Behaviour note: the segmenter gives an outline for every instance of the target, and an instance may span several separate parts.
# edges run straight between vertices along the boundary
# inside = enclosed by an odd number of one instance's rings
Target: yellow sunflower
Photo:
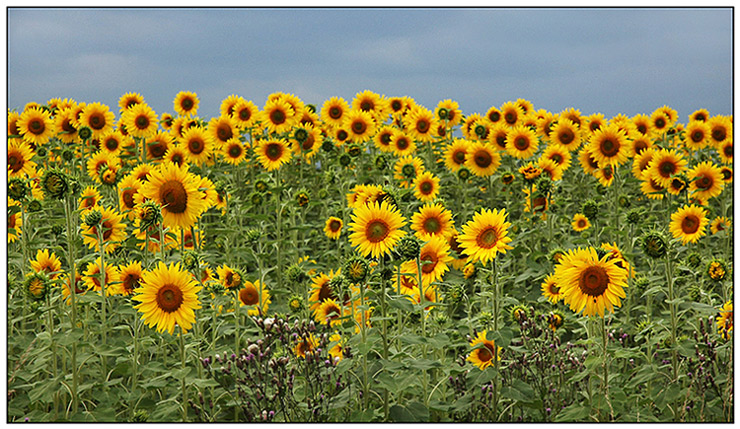
[[[437,126],[437,120],[433,112],[420,106],[416,106],[410,110],[404,118],[405,129],[414,140],[421,142],[430,142],[434,140],[433,133]]]
[[[211,140],[219,147],[221,147],[229,140],[235,137],[238,137],[238,129],[234,120],[229,116],[221,116],[210,119],[205,131],[211,136]]]
[[[684,143],[687,148],[691,150],[699,150],[707,146],[710,142],[710,137],[711,133],[709,125],[704,121],[692,121],[686,126]]]
[[[710,228],[711,234],[716,234],[722,231],[729,230],[732,225],[730,221],[725,217],[717,217],[711,222]]]
[[[275,99],[267,101],[262,111],[260,120],[269,133],[282,133],[287,131],[297,122],[296,113],[289,103],[281,98],[275,98]]]
[[[191,92],[185,91],[181,91],[174,97],[173,105],[175,112],[181,116],[188,116],[186,117],[196,116],[199,104],[199,100],[197,94]]]
[[[557,181],[562,179],[564,168],[561,167],[552,159],[541,157],[537,161],[537,166],[540,170],[542,175],[546,175],[553,181]]]
[[[173,163],[167,162],[160,165],[150,172],[148,179],[139,192],[143,197],[153,200],[162,206],[162,213],[164,225],[173,228],[182,228],[187,229],[193,226],[198,218],[208,207],[205,193],[199,190],[200,178],[187,171],[187,167],[180,167]]]
[[[163,132],[158,132],[146,139],[145,143],[147,155],[147,159],[150,160],[158,161],[162,160],[170,145],[174,144],[174,136],[169,133]]]
[[[353,109],[346,113],[341,127],[349,132],[349,138],[351,141],[360,143],[368,140],[375,134],[377,126],[371,113],[356,109]]]
[[[308,299],[309,303],[309,309],[314,312],[322,303],[328,299],[338,299],[337,294],[331,289],[330,281],[336,276],[340,274],[341,268],[335,272],[332,269],[329,274],[321,273],[312,278],[310,294]]]
[[[78,201],[78,207],[81,213],[83,213],[88,210],[99,205],[101,201],[102,197],[100,193],[96,187],[92,186],[89,186],[81,191],[80,197]]]
[[[627,142],[627,135],[616,126],[612,124],[596,131],[593,135],[587,147],[590,152],[592,157],[598,162],[599,166],[604,167],[607,165],[618,166],[625,162],[628,158],[630,154]]]
[[[221,153],[226,162],[232,165],[239,165],[245,159],[246,153],[246,147],[236,136],[226,142],[221,149]]]
[[[327,297],[313,312],[314,318],[318,323],[332,327],[339,325],[342,321],[341,318],[350,313],[345,312],[344,308],[333,299]]]
[[[726,139],[723,143],[719,144],[716,148],[720,156],[721,161],[725,164],[732,165],[734,161],[734,148],[732,139]]]
[[[573,218],[572,224],[571,224],[573,228],[576,232],[580,232],[590,228],[591,224],[588,218],[584,215],[580,213],[576,213]]]
[[[445,237],[433,236],[428,239],[426,244],[421,248],[419,257],[421,262],[421,268],[422,284],[428,285],[435,281],[440,280],[449,269],[448,265],[453,259],[449,254],[450,248]],[[417,263],[415,259],[401,263],[401,272],[408,273],[417,273]]]
[[[51,280],[55,280],[61,271],[61,262],[58,256],[53,252],[51,252],[47,249],[37,251],[35,259],[30,261],[30,265],[35,272],[45,272]]]
[[[133,307],[143,314],[141,318],[150,327],[155,327],[159,333],[167,330],[170,334],[174,334],[175,323],[180,327],[182,334],[191,329],[195,319],[195,310],[201,308],[197,293],[202,289],[187,271],[182,269],[179,263],[167,265],[160,261],[154,269],[143,273],[140,287],[133,290],[135,294],[131,299],[141,302]]]
[[[561,290],[557,283],[554,274],[549,274],[544,280],[541,285],[542,294],[553,304],[555,304],[564,298]]]
[[[296,344],[293,349],[293,353],[297,356],[295,357],[304,358],[305,360],[306,354],[312,354],[319,345],[319,341],[313,334],[309,334],[306,338],[306,336],[299,337],[296,341]]]
[[[156,133],[158,126],[158,118],[154,110],[145,103],[138,103],[124,111],[122,115],[122,119],[128,134],[135,137],[148,137]]]
[[[189,160],[189,154],[187,150],[183,148],[183,146],[178,144],[174,144],[169,147],[164,156],[161,160],[173,163],[181,167],[188,164]]]
[[[481,142],[473,142],[468,149],[465,165],[474,175],[481,177],[487,177],[493,174],[499,166],[501,161],[501,158],[498,152],[489,144]]]
[[[77,140],[78,137],[77,130],[74,124],[76,119],[73,108],[66,108],[57,113],[54,119],[54,126],[57,133],[57,137],[63,142],[67,144],[71,143]],[[20,131],[16,128],[15,130],[10,128],[12,126],[10,115],[8,121],[9,131],[9,135],[15,134],[19,134]]]
[[[654,154],[647,169],[644,173],[653,180],[664,188],[668,186],[673,176],[680,174],[685,168],[688,162],[675,150],[661,149]]]
[[[108,106],[97,102],[85,105],[76,124],[78,129],[84,126],[89,128],[92,132],[91,139],[97,139],[109,132],[112,131],[115,120],[114,114],[110,111]]]
[[[247,280],[244,284],[243,288],[239,290],[239,295],[240,306],[244,306],[248,307],[247,312],[248,316],[257,316],[264,317],[267,313],[268,307],[271,302],[271,298],[269,290],[257,280],[253,283]]]
[[[206,163],[215,147],[215,142],[211,133],[201,127],[197,126],[189,128],[183,132],[183,136],[179,140],[182,147],[186,152],[188,161],[189,161],[198,165],[202,165]]]
[[[684,245],[688,243],[696,243],[706,232],[706,227],[709,222],[706,210],[693,204],[691,205],[685,205],[672,214],[669,229],[675,238],[679,238]]]
[[[106,292],[106,296],[113,295],[115,291],[111,284],[118,278],[118,268],[106,261],[103,265],[104,271],[104,275],[101,277],[101,260],[99,256],[94,262],[88,263],[86,268],[84,271],[82,278],[88,290],[98,291],[102,293],[102,285],[101,281],[103,276],[105,277]]]
[[[22,178],[26,176],[33,176],[36,169],[37,164],[32,160],[34,153],[28,143],[17,139],[8,140],[7,164],[8,166],[8,179],[17,177]]]
[[[561,262],[555,269],[554,276],[556,282],[560,287],[564,302],[576,313],[583,311],[584,316],[598,315],[603,318],[605,309],[613,312],[613,306],[621,306],[621,299],[626,297],[625,289],[626,285],[627,271],[617,265],[617,260],[609,259],[609,255],[599,258],[595,249],[590,247],[586,249],[579,248],[566,254]]]
[[[462,113],[457,102],[450,99],[446,99],[439,102],[435,110],[436,116],[439,120],[445,121],[448,127],[452,127],[460,123],[462,119]]]
[[[216,269],[216,273],[221,284],[226,290],[235,290],[239,289],[242,285],[243,281],[241,274],[237,271],[230,267],[226,264],[223,264]]]
[[[128,217],[129,220],[133,220],[135,216],[134,207],[135,209],[135,196],[140,190],[143,184],[132,174],[127,174],[118,184],[119,206],[124,214]]]
[[[350,110],[348,103],[344,99],[337,97],[333,97],[323,103],[321,111],[321,120],[332,127],[341,127],[342,125],[345,114]]]
[[[477,334],[476,338],[472,339],[469,345],[475,349],[468,355],[466,360],[472,363],[481,370],[485,370],[487,367],[495,365],[494,360],[494,355],[500,362],[502,349],[501,347],[496,347],[495,341],[486,339],[487,331],[485,330]]]
[[[722,173],[720,168],[716,166],[710,161],[700,163],[690,170],[687,175],[689,182],[689,189],[692,195],[702,200],[707,200],[711,198],[719,196],[722,192],[724,187],[724,183]]]
[[[423,206],[412,216],[411,223],[411,229],[415,231],[415,235],[422,240],[426,241],[433,237],[446,237],[454,233],[454,221],[452,218],[452,213],[439,203],[434,204],[428,203]]]
[[[373,202],[361,207],[355,208],[351,216],[352,220],[349,226],[352,232],[349,237],[351,244],[364,256],[378,257],[390,252],[398,240],[407,233],[401,229],[407,222],[395,206],[391,206],[386,200],[380,203]]]
[[[102,216],[99,226],[89,226],[83,223],[81,226],[81,230],[83,237],[83,243],[88,245],[89,248],[100,252],[100,243],[98,235],[98,228],[101,227],[102,239],[106,253],[110,253],[120,246],[122,241],[124,241],[128,235],[126,233],[126,224],[122,222],[122,216],[118,211],[113,208],[107,207],[100,207],[92,210],[98,210]]]
[[[507,244],[513,240],[508,236],[508,228],[512,225],[506,219],[507,214],[504,209],[498,210],[483,209],[474,215],[473,219],[463,226],[462,234],[458,236],[457,240],[459,241],[464,253],[471,257],[472,262],[480,261],[485,264],[496,257],[498,253],[506,253],[506,249],[512,249],[513,247]]]
[[[12,206],[16,206],[19,210],[7,216],[7,239],[9,244],[15,241],[21,237],[22,231],[22,222],[23,224],[22,214],[20,210],[20,203],[14,200],[8,199],[8,210]]]
[[[526,159],[532,156],[537,150],[538,145],[536,133],[530,128],[523,125],[518,125],[509,129],[506,138],[506,151],[513,157],[521,159]]]
[[[119,157],[123,149],[124,143],[126,137],[119,130],[115,130],[106,134],[99,139],[100,143],[100,148],[101,150]]]
[[[718,332],[726,341],[730,338],[732,334],[734,321],[733,308],[733,302],[728,300],[720,309],[716,320]]]
[[[309,161],[313,156],[317,154],[321,146],[322,138],[320,129],[308,124],[302,124],[296,131],[293,138],[297,140],[293,147],[294,152]],[[301,137],[302,141],[297,139],[299,138],[295,136],[303,134]],[[298,132],[302,130],[300,134]]]
[[[373,139],[375,146],[383,152],[388,153],[394,151],[391,145],[393,137],[397,130],[389,125],[382,125],[378,130]]]
[[[121,113],[138,104],[144,103],[144,99],[142,95],[135,93],[130,92],[124,94],[120,97],[118,102],[119,110]]]
[[[401,187],[408,188],[412,185],[417,176],[422,173],[425,169],[422,161],[416,157],[406,156],[399,159],[394,166],[394,178],[398,180]]]
[[[414,196],[419,200],[423,202],[433,201],[439,193],[440,189],[439,185],[440,179],[430,172],[426,171],[418,175],[414,181]]]
[[[287,142],[279,139],[260,140],[255,147],[255,154],[258,160],[264,168],[270,171],[278,169],[284,164],[290,161],[292,156],[292,152]]]
[[[18,120],[16,125],[24,141],[37,146],[43,145],[48,142],[49,138],[56,134],[55,123],[48,111],[40,109],[32,108],[23,111]]]
[[[138,261],[132,261],[125,265],[118,267],[118,276],[115,283],[110,286],[114,289],[114,294],[128,296],[133,294],[135,289],[140,288],[144,272],[141,263]]]
[[[259,119],[260,116],[258,107],[251,101],[243,99],[239,99],[233,106],[233,110],[229,115],[238,129],[245,129],[253,127]]]
[[[336,240],[340,237],[343,224],[342,220],[336,217],[332,216],[327,219],[324,229],[324,232],[327,237],[331,239]]]
[[[456,138],[448,145],[447,145],[444,151],[444,158],[446,167],[452,172],[456,172],[464,165],[467,158],[468,148],[470,146],[470,142],[465,139]]]
[[[390,145],[390,149],[396,156],[400,157],[409,156],[415,152],[417,148],[416,142],[405,132],[402,130],[394,129],[391,138]]]
[[[577,149],[582,144],[582,134],[579,128],[572,120],[563,117],[559,117],[556,124],[551,127],[552,129],[550,136],[551,142],[562,145],[571,152]]]

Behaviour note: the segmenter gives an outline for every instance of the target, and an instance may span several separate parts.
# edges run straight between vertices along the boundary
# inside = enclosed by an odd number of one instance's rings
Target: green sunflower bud
[[[346,261],[342,269],[342,271],[346,277],[349,281],[356,284],[361,282],[368,276],[369,270],[369,265],[367,261],[363,258],[358,256],[353,256]]]
[[[31,190],[26,180],[18,178],[11,178],[8,182],[8,196],[13,199],[17,201],[21,201],[25,200],[28,195],[30,195]]]
[[[413,235],[405,235],[399,239],[396,248],[396,252],[398,253],[402,260],[409,260],[414,259],[419,256],[421,245],[420,241]]]
[[[44,175],[41,182],[41,187],[46,197],[53,199],[62,199],[70,189],[70,180],[67,174],[59,170],[53,169],[55,170],[48,170]]]
[[[646,254],[652,258],[657,259],[666,255],[667,251],[667,244],[665,239],[661,233],[657,231],[650,231],[641,237],[641,245],[645,254]]]

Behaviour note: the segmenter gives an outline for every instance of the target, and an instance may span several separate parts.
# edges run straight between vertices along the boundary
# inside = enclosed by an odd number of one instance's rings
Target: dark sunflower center
[[[167,147],[167,145],[161,142],[155,142],[149,145],[149,151],[151,152],[152,156],[156,158],[160,158],[163,157],[166,151]]]
[[[177,180],[169,180],[161,185],[159,195],[160,193],[160,199],[164,204],[166,210],[172,213],[178,214],[186,211],[187,207],[188,195],[182,183]]]
[[[192,98],[185,97],[181,102],[181,106],[186,112],[194,107],[194,100],[190,99]]]
[[[491,122],[497,122],[500,120],[500,116],[501,118],[500,112],[494,111],[489,114],[488,117]]]
[[[686,234],[692,234],[698,231],[700,225],[700,221],[698,217],[694,215],[688,215],[681,221],[681,230]]]
[[[384,221],[380,220],[374,220],[370,222],[366,228],[366,237],[370,242],[375,243],[379,242],[385,239],[389,235],[390,230],[388,226]]]
[[[652,179],[650,179],[650,184],[653,189],[657,191],[660,191],[664,189],[663,187]]]
[[[237,158],[241,155],[242,151],[242,149],[241,145],[233,144],[235,145],[231,145],[228,151],[230,157],[233,158]]]
[[[34,134],[38,135],[43,133],[45,129],[45,125],[43,121],[39,119],[33,119],[29,124],[29,130]]]
[[[349,136],[347,132],[344,130],[340,130],[337,134],[337,138],[341,141],[342,141],[346,140]]]
[[[420,119],[416,124],[416,130],[421,133],[427,133],[430,128],[430,123],[425,119]]]
[[[183,302],[183,294],[179,287],[171,284],[162,285],[157,292],[156,299],[159,308],[165,312],[171,313],[179,309]]]
[[[252,114],[251,110],[247,108],[244,108],[240,110],[238,115],[241,120],[246,121],[250,119],[252,115]]]
[[[637,126],[637,130],[642,134],[646,134],[647,132],[647,126],[644,124],[638,124]]]
[[[258,292],[256,288],[247,286],[239,291],[239,297],[240,301],[246,305],[255,305],[259,303],[259,296]]]
[[[276,110],[278,109],[274,110],[270,113],[270,119],[272,123],[278,125],[283,124],[286,120],[286,113],[281,110]]]
[[[118,148],[119,144],[118,140],[115,138],[109,138],[105,140],[104,144],[106,148],[110,151],[114,151]]]
[[[620,143],[611,139],[604,139],[601,144],[601,148],[602,154],[608,157],[612,157],[618,154],[620,147]]]
[[[501,134],[495,137],[497,138],[495,139],[496,143],[501,149],[505,149],[506,145],[506,138],[505,134]]]
[[[513,124],[515,123],[517,119],[517,115],[515,113],[511,112],[507,112],[504,116],[505,120],[508,124]]]
[[[559,165],[563,162],[563,157],[559,154],[555,153],[557,154],[553,154],[550,159],[552,160]]]
[[[696,186],[701,189],[707,189],[711,188],[713,184],[713,180],[711,176],[703,175],[696,179]]]
[[[639,154],[648,147],[646,142],[642,140],[638,140],[634,145],[634,149],[637,154]]]
[[[459,165],[464,163],[465,162],[466,152],[464,151],[456,151],[453,155],[452,159],[456,162],[455,163]]]
[[[341,223],[340,222],[336,220],[332,220],[329,224],[329,229],[334,232],[338,231],[340,229],[341,225]]]
[[[484,169],[489,167],[493,161],[492,156],[488,152],[484,150],[479,150],[474,156],[474,161],[476,165],[480,168]]]
[[[275,161],[281,158],[283,151],[283,149],[281,145],[277,143],[271,143],[267,145],[265,152],[266,156],[272,161]]]
[[[557,294],[560,292],[560,288],[558,287],[556,283],[551,283],[550,286],[550,291],[551,293],[556,295]]]
[[[704,133],[698,129],[691,134],[691,139],[694,143],[698,143],[702,141],[704,138]]]
[[[529,148],[530,144],[528,139],[522,136],[518,137],[514,140],[514,144],[517,149],[521,151],[523,151]]]
[[[567,145],[574,141],[575,137],[574,133],[572,131],[568,130],[563,130],[565,131],[561,131],[558,135],[558,139],[562,144]]]
[[[423,228],[426,232],[434,234],[438,233],[441,229],[441,225],[439,220],[436,218],[432,217],[425,220],[424,220],[423,224]]]
[[[373,109],[374,107],[374,103],[370,100],[363,100],[360,104],[360,109],[364,111],[369,111]]]
[[[338,107],[334,106],[329,109],[329,117],[335,120],[339,119],[342,115],[342,111],[343,110]]]
[[[660,165],[659,169],[663,177],[667,177],[675,173],[676,169],[676,166],[673,162],[669,161],[665,161],[660,164]]]
[[[489,227],[479,234],[476,240],[479,247],[486,249],[493,248],[496,244],[498,240],[498,235],[496,229],[492,227]]]
[[[393,100],[391,104],[391,106],[394,111],[398,111],[402,109],[403,105],[402,104],[399,100]]]
[[[404,150],[408,148],[409,146],[409,141],[405,138],[401,137],[403,138],[399,138],[396,145],[399,150]]]
[[[140,278],[136,273],[126,274],[122,282],[122,285],[127,294],[132,293],[135,288],[138,287]]]
[[[728,144],[730,145],[726,145],[723,149],[723,152],[726,157],[728,157],[728,158],[733,156],[733,146],[732,144]]]
[[[217,131],[217,135],[219,139],[220,140],[224,142],[225,142],[233,137],[233,133],[231,127],[227,124],[222,124],[218,126]]]
[[[9,217],[8,218],[7,225],[9,229],[14,228],[15,228],[16,222],[16,216],[14,215]]]
[[[391,133],[385,132],[381,134],[379,140],[383,145],[389,145],[391,141],[392,136]]]
[[[90,116],[89,123],[90,127],[94,129],[98,130],[102,129],[105,125],[105,118],[103,114],[101,113],[95,113]]]
[[[665,127],[666,125],[666,121],[662,118],[658,118],[655,122],[656,127],[659,129],[661,129]]]
[[[590,266],[581,273],[579,280],[579,287],[581,292],[591,297],[601,297],[608,287],[609,283],[609,278],[605,269],[600,266]]]
[[[332,299],[336,297],[335,296],[330,286],[329,281],[330,280],[327,280],[320,286],[318,294],[318,299],[320,302],[328,299]]]
[[[483,362],[487,362],[492,360],[494,353],[493,347],[492,346],[488,344],[483,344],[486,346],[483,348],[479,349],[478,358]]]
[[[141,129],[145,129],[149,126],[150,122],[148,117],[144,115],[141,115],[137,117],[135,121],[137,128]]]
[[[22,167],[24,163],[23,158],[14,153],[8,156],[8,164],[12,171],[14,172],[18,172]]]
[[[420,188],[421,193],[425,195],[426,195],[430,194],[433,190],[434,188],[433,184],[429,181],[424,181],[426,182],[421,183]]]
[[[135,204],[134,201],[133,195],[137,192],[133,189],[127,189],[122,192],[122,199],[126,208],[131,209],[133,209]]]
[[[596,131],[601,128],[601,124],[598,122],[591,122],[589,125],[590,130],[592,131]]]
[[[586,225],[586,221],[583,219],[579,219],[577,223],[579,228],[584,228]]]
[[[183,156],[181,153],[177,152],[178,153],[174,153],[171,158],[171,161],[179,166],[183,164],[184,160]]]
[[[190,139],[188,142],[188,148],[191,153],[195,155],[202,153],[205,148],[205,143],[201,138],[197,137],[196,138]]]
[[[17,120],[16,120],[14,121],[13,121],[9,124],[10,134],[15,135],[20,135],[20,131],[17,125]],[[70,131],[64,126],[71,127],[71,125],[69,125],[69,120],[64,120],[62,123],[62,127],[64,131]],[[74,132],[74,129],[70,130]]]
[[[351,126],[352,130],[355,134],[361,135],[364,134],[367,129],[367,123],[366,125],[364,121],[354,121]]]
[[[437,255],[431,252],[421,254],[420,259],[422,262],[422,271],[424,274],[428,274],[434,271],[438,261]]]

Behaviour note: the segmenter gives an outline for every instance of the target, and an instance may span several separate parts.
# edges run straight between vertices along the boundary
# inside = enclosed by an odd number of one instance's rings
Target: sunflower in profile
[[[468,148],[470,146],[470,142],[465,139],[455,138],[444,150],[444,159],[446,167],[452,172],[456,172],[464,165],[467,158]]]
[[[495,341],[486,339],[487,331],[485,330],[477,334],[476,338],[472,339],[469,345],[475,349],[468,355],[467,360],[476,366],[481,370],[485,370],[487,367],[495,365],[494,357],[500,361],[502,349],[501,347],[496,347]]]
[[[616,166],[620,165],[626,161],[630,155],[627,140],[627,135],[615,125],[612,124],[596,131],[593,135],[587,147],[593,157],[601,167],[608,165]]]
[[[48,142],[49,138],[56,134],[54,123],[49,112],[41,109],[32,108],[23,111],[16,123],[18,130],[22,136],[24,141],[37,146],[43,145]]]
[[[332,216],[327,219],[324,229],[324,232],[327,237],[331,239],[336,240],[340,237],[343,224],[342,220],[336,217]]]
[[[170,133],[162,132],[158,132],[146,139],[145,143],[147,155],[146,154],[148,160],[160,161],[162,160],[170,145],[174,144],[174,137]]]
[[[138,103],[124,111],[121,118],[129,135],[136,137],[148,137],[156,133],[158,126],[158,118],[154,110],[145,103]]]
[[[430,142],[434,139],[433,135],[434,131],[437,127],[437,120],[433,112],[420,106],[417,106],[408,112],[404,119],[405,130],[407,131],[410,137],[419,142]]]
[[[133,307],[143,314],[141,318],[150,327],[155,327],[159,333],[167,330],[170,334],[174,334],[175,323],[180,327],[182,334],[191,329],[195,319],[195,310],[201,308],[197,293],[202,289],[187,271],[182,269],[179,263],[167,265],[160,261],[153,270],[143,272],[140,287],[133,290],[135,294],[132,299],[140,303]]]
[[[454,225],[454,221],[452,218],[452,213],[439,203],[428,203],[423,206],[412,216],[411,223],[411,228],[419,239],[426,241],[434,237],[447,237],[455,232]]]
[[[650,163],[645,173],[652,179],[663,187],[668,187],[673,176],[682,173],[687,165],[687,161],[675,150],[661,149],[654,154]]]
[[[340,319],[347,315],[342,306],[333,299],[327,297],[313,312],[314,318],[318,323],[332,327],[339,325],[343,321]]]
[[[488,141],[490,145],[498,151],[506,151],[506,138],[510,128],[504,123],[499,123],[492,126],[488,134]]]
[[[361,207],[355,208],[351,216],[352,220],[349,227],[352,232],[349,237],[351,243],[365,258],[369,255],[376,257],[387,254],[392,250],[398,240],[407,233],[401,229],[407,222],[396,207],[390,205],[386,200],[380,203],[373,202]]]
[[[370,139],[376,133],[376,124],[371,113],[355,109],[353,109],[346,113],[342,126],[342,128],[347,130],[349,133],[349,138],[351,141],[360,143]]]
[[[88,245],[88,247],[96,251],[100,251],[100,243],[98,235],[98,231],[102,233],[102,239],[106,253],[110,253],[116,249],[127,236],[126,231],[126,225],[122,220],[122,216],[118,211],[113,208],[107,207],[98,207],[90,210],[97,210],[101,213],[102,217],[98,225],[90,226],[84,223],[80,226],[83,237],[83,243]]]
[[[36,169],[37,164],[32,160],[34,153],[28,143],[17,139],[13,139],[8,141],[7,163],[8,167],[8,179],[13,178],[22,178],[26,176],[30,177],[33,176]]]
[[[269,133],[282,133],[287,131],[294,125],[297,120],[295,111],[288,102],[280,98],[267,101],[262,111],[260,120]]]
[[[697,165],[688,172],[687,175],[689,182],[689,189],[692,195],[702,200],[707,200],[711,198],[719,196],[723,192],[724,184],[721,169],[713,164],[711,161],[705,161]]]
[[[609,259],[609,255],[599,258],[595,248],[588,248],[569,251],[555,269],[554,276],[563,296],[564,303],[576,313],[583,311],[584,316],[598,315],[603,318],[605,310],[613,312],[614,306],[621,307],[621,300],[627,296],[624,290],[626,286],[627,271],[617,265],[617,260]]]
[[[418,175],[414,181],[413,188],[414,186],[414,196],[419,200],[423,202],[433,201],[439,193],[440,189],[439,183],[440,179],[430,172],[426,171]]]
[[[224,116],[233,116],[235,111],[235,107],[237,103],[244,100],[243,98],[234,94],[231,94],[221,101],[219,108],[220,114]]]
[[[732,225],[730,221],[725,217],[716,217],[711,223],[710,230],[713,235],[721,232],[730,229]]]
[[[552,127],[552,131],[550,135],[550,139],[552,143],[560,144],[561,145],[571,152],[577,149],[582,144],[582,135],[578,126],[571,120],[561,116],[558,119],[556,124]]]
[[[183,137],[179,140],[182,147],[186,152],[188,161],[198,165],[202,165],[206,163],[215,147],[215,143],[212,134],[201,127],[196,126],[188,129],[183,132]]]
[[[454,259],[449,255],[450,249],[446,237],[436,236],[431,236],[425,245],[421,248],[419,256],[421,263],[421,268],[422,284],[428,285],[435,281],[440,280],[449,269],[448,264]],[[410,260],[401,264],[401,272],[408,273],[417,273],[417,264],[416,260]]]
[[[216,269],[216,273],[221,284],[226,290],[237,290],[241,287],[243,283],[243,279],[241,273],[237,270],[230,267],[226,264],[223,264]]]
[[[390,149],[396,156],[401,157],[409,156],[415,152],[417,148],[416,142],[405,132],[402,130],[394,129],[391,138],[390,145]]]
[[[22,231],[22,215],[20,209],[20,203],[14,200],[8,199],[8,213],[10,213],[10,208],[14,206],[18,208],[18,211],[14,212],[15,213],[7,215],[7,240],[9,244],[15,241],[21,237]]]
[[[650,147],[637,154],[636,154],[633,160],[632,169],[633,176],[639,180],[642,180],[649,177],[647,173],[648,168],[653,157],[656,152],[656,148]]]
[[[556,304],[556,303],[564,298],[564,296],[561,291],[557,283],[553,274],[549,274],[544,280],[541,285],[542,295],[546,297],[552,304]]]
[[[173,101],[173,106],[176,113],[181,116],[187,117],[196,116],[199,105],[199,98],[195,93],[187,91],[180,91],[175,97]]]
[[[422,161],[416,157],[406,156],[401,158],[395,163],[394,170],[394,178],[399,181],[399,185],[404,188],[409,188],[413,183],[417,176],[422,173],[425,169]]]
[[[481,177],[487,177],[493,174],[500,165],[501,158],[498,152],[489,144],[481,142],[473,142],[468,149],[467,158],[464,165],[475,175]]]
[[[530,128],[523,125],[518,125],[509,129],[506,138],[506,151],[513,157],[521,159],[526,159],[532,156],[537,150],[538,144],[535,132]]]
[[[576,213],[573,218],[573,220],[571,224],[575,232],[580,232],[590,228],[591,224],[588,218],[584,215],[580,213]]]
[[[506,250],[514,248],[508,244],[513,240],[508,236],[508,228],[512,225],[506,219],[507,214],[504,209],[498,210],[483,209],[474,215],[473,219],[463,226],[462,233],[457,238],[465,254],[469,255],[473,262],[480,261],[485,264],[496,257],[498,253],[506,253]]]
[[[171,228],[182,228],[187,229],[193,226],[196,220],[208,207],[204,192],[199,189],[200,178],[187,171],[187,167],[181,167],[167,161],[150,172],[148,179],[139,192],[142,197],[152,200],[161,205],[164,224]]]
[[[284,164],[290,161],[292,156],[292,152],[287,142],[286,141],[278,139],[259,140],[254,150],[258,160],[264,168],[270,171],[278,169]]]
[[[323,103],[321,111],[321,120],[325,123],[332,127],[341,127],[343,122],[344,117],[350,109],[348,104],[344,99],[337,97],[333,97]]]
[[[716,320],[718,332],[722,337],[723,339],[728,340],[731,338],[733,327],[734,318],[733,313],[733,302],[728,300],[720,309]]]
[[[88,263],[84,271],[82,278],[87,289],[103,293],[102,292],[102,284],[101,282],[103,275],[105,279],[106,291],[106,296],[114,295],[114,288],[111,286],[118,276],[118,271],[117,267],[105,261],[103,265],[104,273],[105,274],[101,275],[101,260],[99,256],[94,262]]]
[[[97,103],[86,104],[83,109],[76,124],[76,128],[87,127],[92,131],[91,139],[98,139],[112,130],[115,120],[114,114],[110,111],[108,106],[95,102]]]
[[[36,272],[43,272],[47,274],[51,280],[55,280],[61,271],[61,262],[58,256],[53,252],[51,252],[47,249],[37,251],[35,259],[30,261],[31,268]]]
[[[560,145],[556,144],[551,144],[543,151],[542,158],[552,160],[562,172],[570,166],[571,162],[572,156],[569,151]]]
[[[674,237],[680,239],[684,245],[688,243],[695,243],[706,233],[705,229],[709,221],[707,217],[707,211],[703,208],[693,205],[685,205],[672,214],[669,229]]]
[[[81,213],[83,213],[90,209],[99,205],[101,201],[102,197],[100,193],[96,187],[92,186],[88,186],[82,190],[80,194],[80,198],[78,200],[78,207]]]

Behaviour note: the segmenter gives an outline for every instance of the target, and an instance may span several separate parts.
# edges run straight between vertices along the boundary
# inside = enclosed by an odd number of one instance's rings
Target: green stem
[[[105,348],[107,341],[107,302],[106,285],[107,281],[104,263],[105,259],[105,244],[103,240],[102,223],[98,223],[96,230],[97,231],[100,259],[100,281],[102,297],[101,309],[102,323],[102,333],[101,331],[102,348],[101,352],[105,352]],[[101,353],[100,357],[103,369],[103,381],[105,387],[107,378],[107,357],[105,354]]]
[[[76,279],[75,252],[73,235],[72,204],[72,196],[66,196],[64,203],[66,228],[68,264],[70,268],[69,277],[71,308],[71,330],[77,330],[76,297]],[[72,368],[72,409],[73,415],[77,413],[79,404],[78,391],[78,381],[77,352],[77,341],[72,342],[71,362]]]
[[[387,362],[389,353],[388,352],[387,323],[386,289],[386,282],[383,276],[383,274],[385,267],[385,257],[382,257],[380,264],[381,279],[380,280],[380,292],[381,308],[383,317],[382,324],[383,350],[383,359]],[[384,413],[384,421],[388,421],[389,411],[389,394],[388,389],[384,388],[383,391]]]
[[[181,326],[180,328],[179,343],[180,347],[181,367],[183,371],[183,374],[181,378],[182,404],[182,421],[187,423],[187,405],[188,401],[187,392],[187,388],[184,375],[186,366],[186,358],[184,340],[184,332]]]
[[[668,284],[668,295],[671,318],[671,338],[672,356],[673,378],[674,382],[678,377],[678,362],[676,338],[677,326],[677,319],[673,279],[673,267],[670,258],[670,251],[667,251],[665,260],[667,280]]]
[[[56,344],[54,340],[53,308],[51,305],[51,301],[50,294],[48,292],[46,296],[47,308],[47,314],[48,318],[47,324],[50,340],[50,348],[52,352],[52,366],[54,383],[56,384],[58,375],[57,364],[57,359]],[[58,417],[59,391],[58,391],[53,394],[54,404],[54,412],[53,417],[56,422]]]
[[[416,258],[417,268],[417,278],[420,295],[419,301],[421,312],[421,323],[422,337],[426,337],[426,328],[425,321],[426,317],[425,312],[425,297],[423,289],[422,268],[420,256],[418,254]],[[423,370],[423,391],[424,405],[428,406],[428,374],[426,370]],[[422,344],[422,358],[426,358],[427,352],[427,346],[426,342]]]
[[[605,399],[610,408],[611,412],[609,417],[609,421],[611,421],[613,417],[613,410],[609,399],[608,380],[608,369],[609,367],[607,347],[608,341],[608,334],[606,328],[605,318],[601,317],[601,322],[603,357],[603,377],[604,377],[602,385]]]

